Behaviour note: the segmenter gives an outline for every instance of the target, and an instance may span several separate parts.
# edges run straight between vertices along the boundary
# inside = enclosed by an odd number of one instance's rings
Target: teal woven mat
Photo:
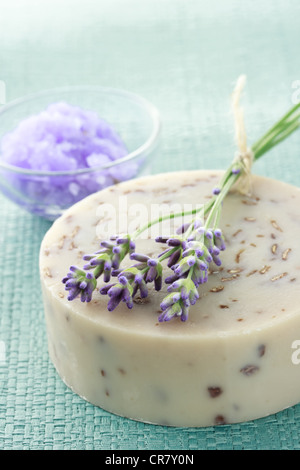
[[[7,101],[34,91],[61,85],[88,84],[120,87],[142,94],[159,108],[164,123],[159,157],[153,163],[152,172],[198,168],[224,168],[232,158],[234,152],[232,119],[229,112],[229,99],[234,82],[242,72],[249,78],[243,99],[249,142],[253,141],[290,107],[297,94],[299,82],[299,2],[290,0],[264,1],[259,2],[227,0],[223,2],[198,0],[112,0],[108,2],[57,0],[38,2],[31,0],[21,2],[11,1],[1,4],[0,27],[0,81],[5,84]],[[85,402],[65,387],[49,361],[38,269],[39,245],[50,223],[24,212],[1,196],[0,201],[0,264],[2,276],[0,287],[0,449],[183,449],[300,449],[300,405],[271,416],[248,423],[200,429],[180,429],[149,425],[117,417]],[[299,154],[300,138],[300,132],[256,164],[254,171],[298,185],[300,180]]]

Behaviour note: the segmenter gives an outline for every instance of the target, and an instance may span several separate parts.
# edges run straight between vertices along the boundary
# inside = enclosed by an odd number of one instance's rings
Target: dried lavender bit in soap
[[[226,421],[225,417],[222,415],[217,415],[214,420],[214,424],[217,425],[223,425],[227,424]]]
[[[221,387],[217,387],[216,386],[212,387],[208,387],[208,391],[211,398],[215,398],[219,396],[223,393],[223,391]]]
[[[255,365],[247,365],[241,369],[240,368],[240,372],[247,376],[250,376],[257,372],[259,369],[259,367]]]
[[[263,265],[263,269],[262,267],[259,272],[260,274],[264,274],[271,269],[271,266],[265,265],[264,267]]]
[[[263,357],[265,353],[266,347],[264,344],[260,344],[262,345],[259,345],[258,349],[258,353],[259,357]]]
[[[285,250],[282,255],[282,260],[287,260],[288,254],[290,253],[291,249],[289,248]]]
[[[288,273],[286,272],[279,274],[271,278],[272,283],[273,282],[283,278],[284,277],[288,275]]]
[[[224,287],[225,286],[217,286],[212,288],[211,287],[210,292],[215,293],[223,291]]]
[[[277,230],[281,232],[283,232],[283,231],[280,226],[279,226],[275,220],[271,220],[271,223],[273,227]]]

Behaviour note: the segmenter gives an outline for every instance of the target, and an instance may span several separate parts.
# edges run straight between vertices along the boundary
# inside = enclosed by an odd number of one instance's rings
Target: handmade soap
[[[191,308],[187,322],[175,318],[169,322],[159,322],[160,303],[167,293],[165,285],[160,292],[152,290],[146,300],[136,296],[133,309],[129,309],[122,303],[112,313],[107,310],[107,297],[95,290],[91,303],[82,303],[79,298],[69,302],[62,280],[71,265],[83,266],[82,255],[97,251],[101,240],[108,237],[109,231],[125,223],[134,230],[157,204],[169,208],[172,204],[196,206],[208,201],[222,174],[218,171],[186,171],[145,177],[116,185],[87,197],[66,211],[52,226],[45,236],[41,246],[40,269],[50,356],[58,373],[67,386],[87,401],[118,415],[146,422],[172,426],[210,426],[251,420],[277,412],[300,402],[300,367],[297,350],[300,346],[300,214],[300,189],[265,177],[253,176],[251,196],[247,197],[233,191],[225,199],[220,222],[226,241],[226,250],[221,253],[222,263],[220,267],[212,266],[208,282],[199,287],[200,298]],[[165,248],[153,240],[154,233],[149,233],[137,242],[137,251],[153,256]],[[97,287],[102,288],[104,282],[99,278]],[[166,225],[159,230],[173,229]]]

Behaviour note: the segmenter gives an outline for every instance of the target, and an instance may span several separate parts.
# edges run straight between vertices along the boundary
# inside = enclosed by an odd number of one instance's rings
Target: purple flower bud
[[[121,276],[118,277],[118,279],[121,285],[122,284],[124,286],[126,286],[128,283],[128,281],[126,277],[121,275]]]
[[[147,283],[149,282],[153,282],[155,279],[157,275],[157,271],[155,266],[151,266],[147,272],[146,275],[146,279],[145,279]]]
[[[139,273],[135,275],[134,280],[135,283],[140,284],[143,280],[143,275],[140,273]]]
[[[197,267],[202,271],[207,271],[208,269],[208,265],[202,260],[197,260]]]
[[[95,255],[93,254],[88,254],[84,255],[82,259],[85,261],[89,261],[95,257]]]
[[[196,248],[195,251],[196,256],[199,258],[201,258],[204,254],[204,250],[200,248]]]
[[[179,276],[176,274],[169,276],[165,278],[165,283],[167,284],[171,284],[178,279],[179,279]]]
[[[195,236],[196,235],[192,234],[187,238],[188,242],[195,240]]]
[[[141,298],[146,298],[148,295],[148,290],[145,282],[141,282],[139,285],[140,292]]]
[[[225,242],[224,242],[223,238],[215,238],[215,245],[220,251],[224,251],[226,248]]]
[[[179,239],[173,238],[169,238],[167,242],[169,246],[176,247],[181,245],[181,240]]]
[[[177,234],[182,234],[186,232],[190,225],[190,223],[185,223],[179,227],[178,228],[176,231]]]
[[[153,266],[153,267],[157,266],[158,262],[156,259],[150,259],[152,258],[148,259],[147,264],[149,266]]]
[[[212,193],[215,195],[221,194],[220,193],[221,191],[219,187],[218,189],[217,187],[213,189]]]
[[[149,257],[149,256],[143,254],[133,253],[130,255],[130,259],[145,263],[148,261]]]
[[[121,244],[125,244],[129,242],[129,238],[128,237],[126,238],[118,237],[116,241],[118,245]]]
[[[171,251],[171,248],[168,248],[162,252],[158,255],[158,258],[166,254]]]
[[[241,171],[241,169],[239,168],[233,168],[232,170],[232,174],[239,174]]]
[[[107,309],[110,311],[112,311],[118,306],[122,299],[122,293],[121,293],[117,296],[111,296],[109,300],[107,305]]]
[[[155,238],[155,241],[161,243],[166,243],[168,241],[169,237],[165,237],[159,236]]]
[[[69,266],[71,267],[69,268],[71,272],[75,272],[79,271],[79,268],[77,266],[71,265],[73,266]]]
[[[113,248],[114,246],[114,244],[108,241],[101,241],[100,246],[106,248]]]
[[[220,253],[220,249],[215,246],[214,246],[212,251],[212,255],[219,255]]]
[[[98,258],[96,257],[90,260],[90,266],[95,267],[95,266],[99,266],[103,264],[104,266],[104,260],[102,258]]]
[[[80,296],[81,290],[78,286],[78,288],[74,288],[74,289],[70,291],[70,293],[67,298],[68,301],[70,301],[74,300],[79,294]]]
[[[201,227],[202,225],[202,221],[200,219],[196,219],[194,223],[193,228],[195,230]]]
[[[115,286],[115,284],[111,284],[107,285],[101,288],[99,291],[102,295],[107,295],[107,294],[111,287]]]
[[[214,239],[213,238],[213,234],[211,230],[206,230],[205,233],[205,237],[210,240]]]
[[[217,256],[213,254],[213,262],[214,262],[216,266],[221,266],[222,262],[220,258]]]
[[[154,281],[154,286],[156,291],[160,291],[162,287],[162,276],[157,276]]]
[[[215,237],[220,238],[222,237],[222,232],[221,230],[217,228],[217,229],[214,230],[214,233]]]
[[[132,298],[128,290],[128,289],[124,288],[122,294],[122,301],[124,301],[129,309],[131,309],[133,307],[133,303]]]
[[[197,259],[193,256],[189,256],[186,261],[187,261],[188,265],[191,267],[195,264],[196,260]]]
[[[135,248],[136,248],[136,246],[135,242],[134,242],[131,240],[130,239],[129,246],[129,250],[131,253],[134,252]]]
[[[180,257],[180,250],[178,250],[174,251],[169,258],[168,263],[167,262],[168,267],[171,267],[175,265],[179,259]]]

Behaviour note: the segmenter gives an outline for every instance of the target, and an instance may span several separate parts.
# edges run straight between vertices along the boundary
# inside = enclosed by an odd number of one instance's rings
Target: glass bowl
[[[60,88],[43,91],[11,102],[0,109],[0,188],[5,195],[15,203],[32,213],[50,220],[54,220],[61,215],[69,207],[90,194],[116,183],[130,179],[149,172],[151,163],[156,152],[159,140],[161,124],[158,110],[152,104],[142,97],[131,92],[104,87],[78,86]],[[123,157],[100,166],[62,171],[43,171],[23,168],[9,164],[4,161],[1,143],[4,136],[15,129],[20,122],[43,111],[50,105],[59,102],[64,102],[97,113],[99,117],[109,123],[118,134],[126,146],[128,153]]]

